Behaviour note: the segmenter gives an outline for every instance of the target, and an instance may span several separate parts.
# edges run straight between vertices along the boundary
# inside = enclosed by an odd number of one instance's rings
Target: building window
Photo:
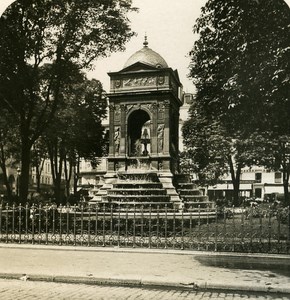
[[[282,174],[280,172],[276,172],[275,175],[275,183],[282,183]]]
[[[262,173],[255,173],[255,180],[257,183],[261,183],[262,179]]]

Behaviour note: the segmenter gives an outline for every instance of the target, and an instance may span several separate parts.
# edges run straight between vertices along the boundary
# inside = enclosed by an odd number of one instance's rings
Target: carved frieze
[[[156,77],[154,76],[140,76],[126,79],[123,80],[123,86],[126,87],[130,87],[147,86],[151,86],[156,85]]]
[[[165,84],[165,77],[163,76],[142,76],[138,75],[140,76],[136,76],[128,78],[119,79],[115,79],[113,85],[115,89],[123,88],[138,87],[159,86],[161,86]]]

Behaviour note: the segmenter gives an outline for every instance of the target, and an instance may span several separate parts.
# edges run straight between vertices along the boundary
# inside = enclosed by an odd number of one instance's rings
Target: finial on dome
[[[148,47],[147,34],[145,33],[144,41],[143,45],[145,46],[143,47]]]

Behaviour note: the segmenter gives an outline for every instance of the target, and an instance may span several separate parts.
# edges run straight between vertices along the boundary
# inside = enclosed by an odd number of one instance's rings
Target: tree
[[[203,8],[201,14],[194,27],[194,31],[200,35],[191,52],[190,77],[192,78],[197,90],[196,99],[200,114],[206,118],[208,126],[219,123],[217,128],[224,138],[229,139],[234,143],[230,148],[235,150],[238,154],[235,160],[238,164],[235,178],[237,179],[240,167],[246,164],[251,165],[255,160],[255,149],[251,148],[251,137],[254,132],[263,132],[270,129],[277,120],[277,112],[283,110],[285,115],[289,115],[289,97],[287,97],[287,90],[289,82],[289,68],[285,67],[285,60],[289,55],[289,8],[285,2],[281,0],[276,1],[270,0],[261,1],[257,0],[229,0],[223,1],[209,0]],[[275,83],[276,75],[282,73],[279,83]],[[197,121],[193,113],[190,118],[193,124]],[[229,168],[232,163],[228,162]],[[286,66],[290,66],[288,61]],[[191,147],[195,144],[194,140]]]
[[[0,121],[0,166],[2,173],[3,182],[6,188],[6,193],[8,200],[10,203],[13,199],[11,182],[9,181],[8,172],[8,168],[15,168],[19,163],[19,142],[18,144],[19,139],[15,126],[12,115],[6,110],[2,110],[2,115]],[[6,125],[9,124],[9,126]]]
[[[185,160],[190,161],[191,172],[197,174],[199,183],[206,186],[209,185],[215,185],[218,183],[222,182],[226,175],[230,173],[233,186],[233,204],[236,205],[240,204],[239,197],[239,191],[241,172],[242,168],[250,163],[251,156],[250,156],[252,148],[250,146],[248,139],[234,139],[230,137],[220,121],[209,121],[206,116],[199,107],[197,103],[192,105],[190,112],[190,118],[184,123],[183,130],[185,150],[183,154]]]
[[[70,75],[73,79],[62,91],[62,100],[61,109],[55,117],[53,125],[44,133],[44,139],[52,170],[52,174],[56,201],[61,203],[62,193],[62,183],[63,179],[62,174],[64,174],[65,180],[65,194],[67,198],[70,194],[70,188],[72,176],[79,176],[79,157],[93,160],[102,155],[103,134],[102,120],[106,115],[106,101],[101,83],[96,80],[87,80],[83,74]]]
[[[45,162],[48,158],[47,151],[46,147],[42,138],[39,138],[34,144],[32,148],[31,155],[31,166],[35,168],[36,178],[36,192],[39,193],[41,192],[41,178],[44,167]]]
[[[78,69],[91,68],[94,60],[100,57],[106,56],[112,52],[122,50],[124,44],[132,35],[127,13],[132,10],[130,1],[116,0],[112,1],[100,0],[69,1],[51,0],[19,0],[11,5],[1,17],[0,26],[0,107],[8,110],[13,115],[20,136],[21,152],[21,171],[20,194],[23,199],[27,199],[30,162],[30,153],[31,147],[52,121],[61,101],[61,89],[66,79],[71,72],[71,65],[77,66]],[[51,69],[45,86],[41,80],[43,63],[51,62]]]
[[[256,165],[263,166],[270,170],[273,170],[282,173],[283,186],[284,192],[284,204],[289,206],[289,187],[290,165],[290,138],[289,134],[282,135],[277,135],[277,131],[273,130],[262,132],[261,134],[260,132],[253,133],[252,138],[252,143],[254,144],[255,152],[253,156],[253,161],[254,159]]]

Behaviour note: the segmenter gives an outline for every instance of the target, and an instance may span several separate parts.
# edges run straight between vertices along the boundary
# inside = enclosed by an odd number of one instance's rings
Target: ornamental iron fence
[[[146,204],[115,204],[103,203],[95,206],[76,205],[72,206],[38,205],[0,206],[0,243],[7,243],[57,245],[87,246],[94,247],[121,247],[163,249],[169,249],[236,252],[275,253],[290,254],[290,223],[289,208],[275,207],[222,208],[216,207],[199,208],[189,211],[177,211],[171,208],[168,203]]]

